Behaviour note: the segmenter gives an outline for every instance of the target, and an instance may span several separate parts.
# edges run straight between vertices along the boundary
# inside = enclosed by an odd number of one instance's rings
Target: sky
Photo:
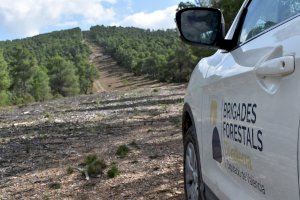
[[[23,38],[53,31],[67,29],[75,27],[79,27],[83,30],[88,30],[91,26],[100,25],[132,26],[136,27],[154,29],[160,29],[175,28],[174,17],[177,6],[181,0],[0,0],[0,40],[9,40]]]

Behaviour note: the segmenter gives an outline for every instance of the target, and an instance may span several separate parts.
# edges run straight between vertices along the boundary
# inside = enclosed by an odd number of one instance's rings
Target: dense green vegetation
[[[125,67],[132,72],[138,75],[148,75],[153,78],[168,82],[184,82],[188,81],[191,72],[199,60],[204,57],[211,55],[215,51],[208,49],[191,47],[184,44],[179,40],[176,30],[160,30],[156,31],[133,28],[96,26],[91,28],[89,35],[92,40],[99,45],[105,48],[106,52],[114,57],[118,61],[120,65]],[[221,1],[213,0],[209,2],[206,2],[206,6],[214,6],[222,9],[229,27],[233,19],[244,0],[232,1],[234,0],[225,0]],[[180,3],[177,10],[195,6],[193,3],[188,2],[184,3]]]
[[[91,92],[93,81],[97,76],[97,72],[94,66],[89,63],[88,59],[90,52],[88,46],[84,42],[82,33],[80,29],[76,28],[71,30],[59,31],[30,38],[19,40],[0,42],[0,68],[0,105],[15,104],[20,104],[35,101],[42,101],[60,96],[68,96],[75,95],[80,93],[85,94]]]
[[[69,30],[54,32],[20,40],[8,41],[0,42],[0,105],[21,104],[36,101],[44,101],[53,98],[63,96],[70,96],[78,94],[87,94],[91,92],[93,82],[98,76],[97,70],[89,63],[88,59],[90,52],[88,45],[84,43],[84,39],[83,34],[79,28]],[[152,78],[168,82],[184,82],[188,81],[190,75],[197,62],[203,57],[209,56],[215,51],[206,49],[187,46],[180,41],[175,29],[154,31],[134,28],[95,26],[89,31],[85,33],[86,38],[101,46],[118,61],[120,65],[137,75],[147,75]],[[224,14],[228,28],[244,0],[210,0],[206,1],[205,6],[211,6],[220,8]],[[194,6],[193,2],[179,3],[178,10],[185,8]]]
[[[96,26],[91,28],[89,35],[94,42],[105,48],[106,52],[114,57],[118,61],[120,65],[125,67],[137,75],[147,74],[152,78],[160,79],[160,81],[177,82],[187,81],[192,70],[200,57],[195,56],[195,52],[193,52],[192,48],[180,42],[177,34],[175,30],[168,30],[164,31],[160,30],[156,31],[147,30],[136,28],[110,27],[100,26]]]
[[[0,55],[0,105],[5,105],[9,103],[9,100],[8,91],[11,81],[9,76],[7,63],[5,61],[3,57],[3,54],[1,50]]]

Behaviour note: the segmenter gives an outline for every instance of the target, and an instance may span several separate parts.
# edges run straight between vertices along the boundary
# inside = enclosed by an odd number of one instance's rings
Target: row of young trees
[[[148,75],[153,78],[168,82],[182,82],[187,81],[192,70],[199,59],[196,55],[197,50],[190,47],[180,42],[176,30],[171,29],[166,31],[160,30],[154,31],[134,28],[95,26],[90,29],[89,35],[95,43],[105,48],[106,52],[114,57],[118,61],[121,66],[125,67],[136,75]],[[200,56],[206,56],[211,51],[202,50]]]
[[[69,96],[81,93],[86,94],[91,91],[93,82],[98,75],[96,68],[89,63],[88,59],[90,52],[89,48],[84,42],[82,33],[80,28],[75,29],[55,32],[25,39],[19,40],[0,42],[0,75],[0,105],[17,104],[21,104],[36,101],[42,101],[61,96]]]
[[[182,43],[179,39],[175,29],[169,30],[161,30],[155,31],[133,28],[96,26],[91,28],[88,34],[94,42],[103,47],[104,47],[107,53],[112,55],[119,63],[137,75],[146,74],[153,78],[168,82],[184,82],[188,81],[190,75],[197,62],[202,58],[210,55],[215,51],[210,49],[191,47]],[[202,2],[202,6],[219,7],[223,12],[227,23],[227,27],[229,27],[242,3],[244,0],[210,0]],[[195,6],[192,2],[181,2],[178,6],[178,10]]]
[[[93,41],[99,45],[105,48],[106,52],[114,57],[118,61],[120,65],[125,67],[136,75],[147,75],[154,79],[157,79],[164,82],[186,82],[188,81],[192,71],[199,60],[212,54],[215,50],[189,46],[181,42],[178,36],[176,29],[160,30],[141,29],[132,27],[127,28],[121,27],[114,27],[96,26],[91,28],[88,34]],[[178,6],[178,10],[195,6],[192,2],[181,2]]]

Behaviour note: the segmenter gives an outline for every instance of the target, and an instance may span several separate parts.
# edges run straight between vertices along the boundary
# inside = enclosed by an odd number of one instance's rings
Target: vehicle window
[[[275,25],[297,14],[300,12],[300,0],[252,0],[251,4],[249,5],[247,15],[244,22],[239,40],[239,43],[242,43],[252,38],[265,30],[270,28]]]

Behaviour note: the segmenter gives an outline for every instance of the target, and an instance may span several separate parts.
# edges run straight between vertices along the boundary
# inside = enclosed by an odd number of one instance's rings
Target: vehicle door
[[[222,199],[279,199],[299,199],[298,170],[298,137],[300,102],[300,19],[299,15],[300,9],[300,0],[253,0],[248,2],[245,9],[247,9],[246,15],[238,20],[243,20],[241,27],[237,26],[236,30],[231,30],[239,34],[227,33],[233,37],[237,37],[237,47],[229,52],[219,51],[213,56],[202,61],[206,65],[210,65],[203,88],[204,93],[203,97],[202,144],[202,164],[203,178],[207,185]]]

